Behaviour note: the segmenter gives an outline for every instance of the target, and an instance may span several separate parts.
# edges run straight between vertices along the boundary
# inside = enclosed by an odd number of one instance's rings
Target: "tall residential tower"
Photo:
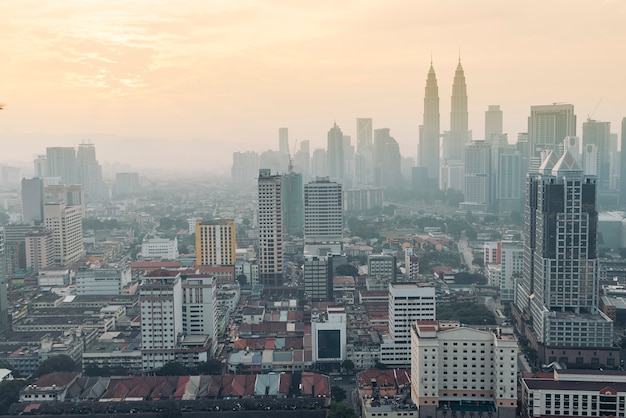
[[[261,284],[268,286],[278,286],[282,283],[283,261],[283,222],[282,199],[282,177],[278,175],[271,175],[270,169],[260,169],[258,180],[258,225],[259,247],[258,259],[259,265],[259,276]]]

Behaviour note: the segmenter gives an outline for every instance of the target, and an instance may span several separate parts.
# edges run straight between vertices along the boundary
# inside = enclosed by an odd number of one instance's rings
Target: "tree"
[[[522,214],[518,211],[511,211],[509,218],[510,222],[515,225],[522,225],[523,223],[523,219]]]
[[[483,257],[477,256],[473,258],[472,263],[472,264],[476,265],[480,267],[484,267],[484,261]]]
[[[348,359],[344,361],[341,363],[343,369],[344,369],[349,373],[350,373],[354,370],[355,366],[354,362],[351,360]]]
[[[57,372],[72,372],[77,371],[77,365],[74,360],[70,357],[66,355],[56,355],[47,359],[40,364],[37,369],[35,373],[37,377],[47,374]]]
[[[205,362],[200,364],[193,369],[193,375],[197,374],[204,375],[202,374],[214,375],[218,375],[222,374],[223,367],[221,361],[216,359],[210,359]]]
[[[328,418],[357,418],[356,412],[351,408],[342,403],[336,402],[332,402],[329,409]]]
[[[241,274],[237,276],[236,279],[239,283],[241,287],[244,287],[247,283],[247,277],[245,274]]]
[[[8,415],[9,409],[11,405],[18,402],[20,390],[26,385],[27,381],[25,380],[18,380],[16,379],[14,380],[7,381],[0,383],[0,415]]]
[[[476,284],[483,285],[487,283],[486,277],[481,274],[474,274],[465,272],[455,273],[455,284]]]
[[[476,325],[496,325],[495,315],[485,306],[481,304],[471,303],[447,303],[445,304],[438,304],[436,315],[438,320],[455,320],[465,324]]]
[[[331,393],[332,401],[337,402],[343,402],[347,397],[346,390],[339,386],[332,386],[331,389]]]
[[[189,369],[182,364],[178,362],[169,362],[164,365],[161,369],[156,372],[156,375],[161,376],[182,376],[189,375]]]
[[[336,267],[335,271],[336,275],[357,277],[358,275],[358,268],[351,264],[343,264]]]

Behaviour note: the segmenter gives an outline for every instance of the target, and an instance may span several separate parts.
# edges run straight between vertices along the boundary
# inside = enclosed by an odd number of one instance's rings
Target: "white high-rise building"
[[[173,271],[160,269],[150,272],[143,277],[139,288],[140,300],[141,330],[142,344],[141,349],[143,370],[147,372],[163,367],[167,363],[175,361],[176,355],[176,348],[183,334],[183,298],[181,278],[180,273]]]
[[[519,241],[502,241],[500,250],[501,252],[501,258],[500,300],[504,303],[510,303],[514,302],[514,297],[516,282],[521,279],[523,267],[524,252],[523,247],[523,243]]]
[[[582,168],[585,175],[593,176],[597,176],[599,172],[599,155],[598,146],[594,144],[589,144],[584,146],[581,159]]]
[[[36,272],[53,266],[55,261],[55,252],[53,232],[44,228],[40,228],[26,234],[25,238],[26,268]]]
[[[141,254],[142,258],[152,258],[173,260],[179,257],[177,237],[172,239],[150,236],[146,235],[142,241],[141,250]]]
[[[412,323],[411,330],[412,349],[411,356],[411,381],[412,399],[418,408],[420,417],[442,417],[450,410],[455,417],[455,411],[462,411],[469,416],[491,415],[504,418],[515,418],[517,403],[517,373],[518,351],[517,340],[511,332],[472,329],[454,324],[432,321]]]
[[[283,232],[282,187],[282,179],[280,175],[271,175],[270,169],[260,169],[258,180],[258,222],[259,252],[258,256],[259,266],[259,277],[261,284],[268,286],[278,286],[282,283],[283,261]]]
[[[52,231],[54,244],[55,262],[62,266],[79,260],[84,254],[83,236],[82,219],[83,219],[81,206],[68,206],[64,203],[56,204],[44,204],[44,224],[46,228]]]
[[[570,104],[554,104],[550,105],[545,105],[531,106],[531,112],[528,123],[529,153],[529,158],[535,158],[539,157],[542,150],[548,149],[554,151],[560,151],[563,141],[567,136],[576,136],[576,116],[574,113],[574,106]]]
[[[411,367],[411,327],[414,322],[420,320],[435,320],[436,314],[435,288],[430,286],[419,286],[414,283],[403,284],[389,283],[389,293],[388,312],[389,318],[389,333],[383,337],[381,347],[380,362],[391,368]]]
[[[184,333],[188,335],[209,335],[212,341],[211,348],[211,353],[214,354],[218,345],[217,336],[217,282],[214,277],[209,275],[198,274],[187,276],[182,282],[183,305],[182,308],[182,328]]]
[[[488,109],[485,113],[485,141],[493,141],[494,136],[503,134],[503,113],[499,105],[489,105]]]
[[[332,182],[328,177],[318,178],[314,181],[307,183],[304,188],[304,229],[305,251],[313,255],[325,255],[330,252],[335,253],[340,253],[342,248],[343,230],[343,200],[342,185],[336,182]]]

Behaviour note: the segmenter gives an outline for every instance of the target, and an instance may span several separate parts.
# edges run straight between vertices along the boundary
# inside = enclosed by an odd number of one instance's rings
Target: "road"
[[[458,250],[462,261],[467,267],[469,273],[475,273],[477,267],[472,264],[474,258],[472,249],[469,245],[467,238],[463,235],[458,242]]]

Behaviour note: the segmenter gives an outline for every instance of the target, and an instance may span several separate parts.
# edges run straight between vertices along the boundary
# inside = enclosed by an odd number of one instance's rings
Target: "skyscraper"
[[[401,160],[401,156],[398,143],[394,138],[390,136],[390,128],[382,128],[374,130],[374,145],[375,185],[380,186],[397,188],[402,186]]]
[[[218,219],[209,221],[196,220],[196,265],[234,265],[236,261],[236,229],[234,220],[230,219]]]
[[[503,113],[499,105],[489,105],[488,109],[485,113],[485,141],[491,141],[493,135],[501,135],[503,132]]]
[[[574,106],[570,104],[553,104],[551,105],[545,105],[531,106],[531,112],[528,123],[529,151],[529,158],[534,159],[539,158],[542,150],[549,149],[558,152],[565,138],[569,136],[576,136],[576,117],[574,113]]]
[[[55,262],[62,266],[78,261],[84,254],[83,233],[82,222],[83,218],[82,213],[81,206],[69,206],[64,203],[52,203],[44,205],[44,226],[48,229],[52,231],[54,243]]]
[[[76,156],[77,168],[77,183],[84,185],[85,193],[85,197],[88,202],[95,202],[107,196],[104,190],[104,184],[102,178],[102,168],[96,158],[96,152],[94,144],[89,143],[80,143],[78,149]]]
[[[258,225],[259,247],[258,259],[259,265],[259,277],[261,284],[268,286],[278,286],[282,283],[283,263],[283,231],[282,188],[282,177],[278,175],[272,175],[269,169],[260,169],[258,180]]]
[[[438,185],[440,158],[440,122],[439,103],[438,88],[436,75],[431,61],[431,65],[428,73],[425,90],[424,102],[423,125],[420,126],[420,133],[418,155],[418,165],[421,167],[427,167],[429,180],[432,185],[436,186]]]
[[[141,341],[142,367],[145,372],[161,368],[166,364],[175,360],[176,356],[176,348],[183,333],[183,298],[180,273],[178,272],[161,269],[146,274],[142,279],[139,287],[141,314]]]
[[[597,176],[598,184],[600,191],[609,189],[611,157],[610,128],[610,122],[602,122],[594,120],[588,118],[583,124],[583,132],[582,139],[583,147],[590,145],[596,145],[598,152],[598,171]]]
[[[303,141],[299,141],[299,149],[294,156],[294,170],[302,174],[303,179],[308,179],[311,174],[311,166],[310,143],[309,139]]]
[[[328,175],[334,180],[343,184],[345,172],[344,141],[344,136],[342,131],[336,123],[334,123],[333,127],[329,130],[327,138],[327,167]]]
[[[46,149],[46,153],[47,177],[60,177],[62,183],[69,184],[77,184],[77,175],[76,152],[73,147],[50,147]]]
[[[621,206],[626,205],[626,116],[622,120],[622,135],[620,139],[620,151],[620,164],[619,181],[620,185],[619,190],[619,202]]]
[[[484,141],[475,141],[465,145],[465,200],[462,204],[469,210],[474,208],[484,211],[492,204],[493,189],[492,182],[492,164],[491,143]]]
[[[519,152],[513,146],[506,148],[499,154],[499,166],[496,179],[496,198],[498,202],[498,206],[501,211],[521,211],[523,192],[523,178],[525,171],[522,164],[522,158]]]
[[[40,224],[43,220],[44,188],[43,178],[36,178],[28,179],[24,178],[21,183],[22,195],[22,222],[29,224]]]
[[[282,176],[283,221],[285,233],[296,236],[301,235],[303,231],[304,221],[303,186],[303,181],[302,174],[290,171]]]
[[[466,84],[463,68],[459,59],[455,73],[454,82],[452,88],[450,123],[450,130],[447,135],[444,145],[444,159],[464,161],[464,156],[465,146],[471,139],[471,135],[468,129],[468,100]]]
[[[372,118],[357,118],[357,147],[355,168],[356,172],[356,184],[371,184],[373,181],[373,140]]]
[[[342,184],[332,181],[327,177],[319,177],[314,181],[307,183],[304,188],[304,230],[305,250],[314,255],[325,255],[330,252],[335,253],[340,253],[342,249],[343,229],[343,201]]]
[[[8,256],[5,244],[5,227],[0,224],[0,332],[4,332],[5,330],[9,329],[11,324],[9,316],[8,306],[7,283],[6,277],[7,278],[9,271],[8,264],[7,266]]]
[[[539,168],[538,172],[528,176],[525,212],[524,241],[524,262],[522,278],[518,281],[514,307],[518,330],[531,341],[532,348],[537,350],[540,362],[548,363],[554,361],[580,365],[588,364],[609,365],[603,358],[619,357],[619,351],[609,354],[613,348],[613,322],[598,310],[599,297],[597,242],[596,179],[585,175],[571,154],[566,151],[560,159],[551,150]]]
[[[279,151],[281,159],[281,171],[283,171],[287,166],[289,162],[290,155],[288,133],[288,128],[284,127],[279,128]]]
[[[233,162],[231,170],[231,177],[233,181],[248,184],[258,174],[259,166],[259,154],[253,151],[249,151],[245,152],[233,152]]]

